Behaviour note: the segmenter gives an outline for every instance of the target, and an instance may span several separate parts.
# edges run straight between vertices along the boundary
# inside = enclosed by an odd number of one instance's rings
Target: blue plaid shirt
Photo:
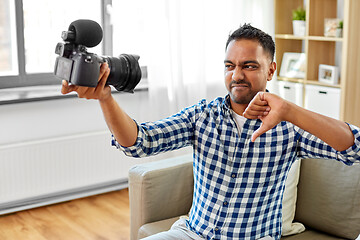
[[[343,162],[348,165],[360,160],[360,133],[358,128],[350,125],[355,137],[355,144],[344,152],[338,152],[316,137],[288,122],[282,122],[261,136],[254,142],[250,141],[251,135],[261,124],[260,120],[246,120],[241,132],[239,133],[230,112],[229,95],[225,98],[218,98],[207,104],[205,100],[170,117],[156,122],[149,122],[138,125],[138,137],[134,146],[124,148],[114,141],[115,145],[123,150],[127,156],[141,157],[177,149],[191,145],[193,149],[194,193],[192,206],[189,217],[188,226],[195,232],[207,239],[258,239],[265,236],[270,236],[280,240],[282,228],[282,201],[286,178],[292,163],[298,158],[318,158],[335,159]]]

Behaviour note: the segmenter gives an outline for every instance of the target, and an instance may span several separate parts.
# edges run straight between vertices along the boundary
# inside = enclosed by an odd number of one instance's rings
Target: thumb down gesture
[[[289,102],[283,99],[276,95],[266,92],[258,92],[257,94],[251,101],[245,110],[243,116],[249,119],[260,119],[262,122],[260,127],[252,134],[251,141],[253,142],[261,135],[274,127],[279,123],[286,120],[286,117],[289,111]]]

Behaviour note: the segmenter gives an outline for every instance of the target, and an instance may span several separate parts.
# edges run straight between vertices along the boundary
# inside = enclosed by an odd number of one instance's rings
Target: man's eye
[[[233,68],[233,65],[225,65],[225,69],[229,69]]]
[[[244,68],[249,69],[256,69],[259,67],[256,65],[245,65]]]

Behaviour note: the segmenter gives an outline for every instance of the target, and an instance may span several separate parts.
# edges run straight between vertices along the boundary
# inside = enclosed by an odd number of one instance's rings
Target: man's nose
[[[237,65],[233,71],[232,78],[235,81],[243,80],[244,78],[244,74],[242,68],[238,66]]]

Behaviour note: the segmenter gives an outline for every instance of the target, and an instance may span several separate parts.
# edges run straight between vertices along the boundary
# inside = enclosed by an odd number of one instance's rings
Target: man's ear
[[[268,72],[268,76],[267,81],[273,80],[272,79],[272,78],[276,70],[276,64],[275,62],[271,62],[269,68]]]

